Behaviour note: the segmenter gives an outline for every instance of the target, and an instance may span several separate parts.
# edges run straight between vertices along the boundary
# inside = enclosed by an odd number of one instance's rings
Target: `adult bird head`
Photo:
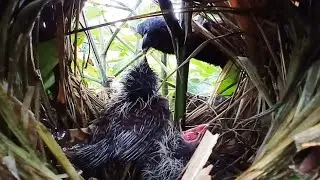
[[[142,39],[142,48],[145,52],[146,51],[151,48],[161,51],[164,53],[170,54],[174,54],[174,51],[170,34],[167,28],[167,26],[166,22],[162,16],[161,17],[157,17],[149,18],[139,23],[136,28],[136,32],[141,35]]]

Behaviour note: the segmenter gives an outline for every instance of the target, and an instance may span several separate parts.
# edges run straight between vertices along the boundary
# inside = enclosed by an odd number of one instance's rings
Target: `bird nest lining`
[[[207,163],[213,165],[211,175],[216,179],[234,179],[239,174],[247,169],[251,165],[256,153],[261,145],[269,127],[270,120],[270,116],[268,116],[257,118],[252,118],[248,117],[253,108],[257,101],[255,97],[256,92],[252,91],[246,96],[240,96],[239,91],[241,92],[241,87],[234,95],[233,97],[228,98],[218,97],[213,105],[209,104],[207,98],[196,96],[189,97],[187,105],[187,118],[186,125],[190,127],[198,124],[209,123],[210,127],[209,129],[213,134],[217,133],[220,134],[219,138]]]

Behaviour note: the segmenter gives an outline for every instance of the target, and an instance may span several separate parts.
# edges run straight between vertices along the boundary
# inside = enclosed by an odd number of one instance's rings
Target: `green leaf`
[[[207,63],[198,60],[192,59],[190,62],[190,66],[188,86],[188,91],[194,94],[208,95],[213,91],[214,87],[213,85],[214,85],[218,77],[221,70],[221,68],[220,67],[216,67]]]
[[[100,78],[98,69],[94,66],[93,66],[89,63],[88,63],[86,68],[83,70],[83,74],[88,77],[92,77],[94,79]],[[82,59],[78,58],[77,61],[78,67],[81,68],[83,68],[81,67],[85,65],[82,63],[85,63]],[[72,62],[71,64],[72,70],[74,66],[74,62]]]
[[[38,49],[39,57],[39,66],[42,78],[44,82],[45,85],[46,81],[46,80],[50,79],[50,75],[54,68],[58,63],[59,62],[58,59],[57,49],[55,41],[55,39],[39,43]]]
[[[81,46],[86,39],[86,34],[84,32],[80,32],[78,33],[77,34],[77,46]],[[74,42],[75,34],[72,34],[71,37],[71,41]]]
[[[85,8],[87,18],[90,20],[102,15],[103,14],[106,12],[107,12],[107,11],[98,6],[89,6]]]
[[[218,89],[218,93],[221,95],[226,96],[231,96],[234,92],[236,89],[236,84],[240,71],[235,65],[232,65],[231,69],[224,80],[223,80]]]
[[[54,83],[55,81],[55,77],[53,71],[48,75],[50,76],[45,77],[48,79],[43,80],[44,84],[44,89],[46,90],[50,88]]]

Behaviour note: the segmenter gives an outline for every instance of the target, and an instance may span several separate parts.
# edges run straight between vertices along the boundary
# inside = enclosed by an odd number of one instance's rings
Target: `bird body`
[[[163,133],[162,130],[169,127],[170,113],[168,101],[157,96],[157,78],[145,60],[136,66],[124,76],[122,83],[122,88],[111,100],[107,105],[101,117],[91,126],[92,136],[88,145],[81,148],[74,152],[74,154],[77,158],[77,163],[86,168],[94,168],[108,161],[116,160],[119,161],[128,162],[135,161],[142,156],[148,153],[147,151],[152,147],[157,136]]]
[[[178,178],[182,170],[191,156],[194,150],[194,148],[185,144],[184,140],[178,131],[174,128],[171,127],[166,130],[165,135],[157,141],[155,145],[154,150],[149,156],[146,160],[142,169],[142,179],[147,180],[162,180],[166,179],[170,180],[174,180]]]
[[[164,53],[170,54],[174,54],[174,50],[170,34],[168,30],[166,22],[163,17],[151,17],[137,25],[136,31],[143,37],[142,49],[146,49],[153,48],[158,50]],[[194,58],[208,63],[217,66],[224,67],[228,61],[228,57],[222,52],[212,43],[208,43]],[[200,35],[195,33],[191,33],[186,42],[186,51],[188,56],[198,47],[208,39]],[[184,37],[184,32],[182,31],[178,33],[181,33],[180,37]]]
[[[125,163],[132,163],[141,169],[141,179],[152,180],[162,179],[159,177],[166,177],[166,179],[176,179],[187,161],[191,156],[196,147],[197,143],[188,143],[178,128],[173,125],[173,121],[170,118],[171,113],[169,107],[169,101],[159,96],[157,91],[158,79],[156,75],[149,66],[145,58],[125,74],[121,83],[121,90],[113,97],[107,105],[101,117],[95,122],[91,126],[92,135],[88,144],[78,148],[76,148],[69,152],[73,163],[83,169],[92,169],[99,168],[108,163],[116,162]]]

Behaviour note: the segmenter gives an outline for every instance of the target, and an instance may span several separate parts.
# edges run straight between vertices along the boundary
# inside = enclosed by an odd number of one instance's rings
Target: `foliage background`
[[[110,41],[113,36],[115,31],[122,25],[120,30],[110,45],[105,60],[105,65],[107,76],[113,76],[119,72],[124,67],[130,62],[140,49],[141,37],[139,34],[135,33],[134,29],[138,23],[144,20],[143,19],[126,22],[123,26],[120,22],[113,25],[91,30],[94,40],[94,42],[101,57],[103,60],[103,54],[106,50],[106,46]],[[120,1],[98,1],[88,1],[84,7],[84,13],[87,19],[88,25],[91,26],[108,22],[114,21],[128,17],[131,12],[135,14],[143,14],[158,11],[159,7],[151,1],[144,0],[135,10],[134,7],[136,2],[132,1],[124,6]],[[192,59],[190,65],[190,70],[188,84],[188,91],[193,94],[200,95],[204,95],[208,96],[212,92],[218,76],[221,71],[221,67],[216,67],[200,61]],[[98,67],[91,64],[84,70],[85,80],[88,84],[88,88],[96,88],[100,86],[97,81],[101,82],[102,78],[99,74]],[[90,53],[88,41],[85,37],[85,33],[79,33],[78,38],[79,58],[79,62],[83,62],[82,57],[87,57],[89,53],[91,59],[94,58],[94,53]],[[165,67],[161,63],[161,52],[154,50],[148,53],[147,58],[152,68],[160,75],[161,71],[161,67]],[[176,60],[174,55],[168,55],[168,64],[165,69],[168,75],[176,69]],[[169,83],[174,84],[176,75],[174,73],[168,80]],[[169,87],[169,98],[172,98],[175,89]]]

